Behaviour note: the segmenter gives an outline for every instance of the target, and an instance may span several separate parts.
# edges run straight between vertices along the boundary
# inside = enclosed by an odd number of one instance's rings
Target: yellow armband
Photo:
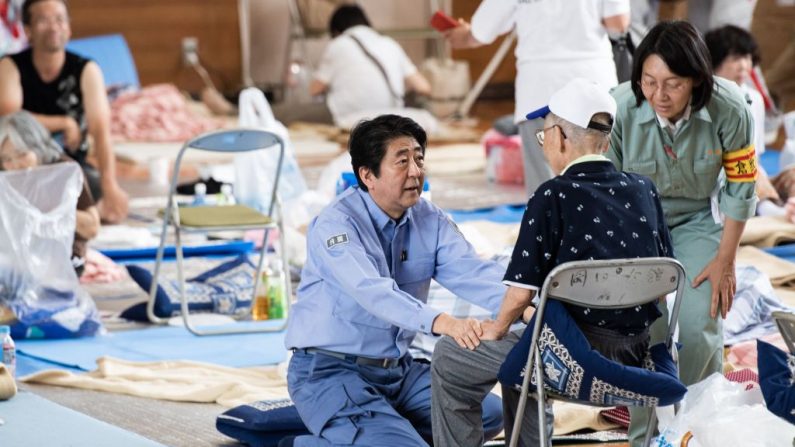
[[[725,152],[722,157],[722,162],[728,182],[752,182],[756,180],[757,174],[757,160],[754,145],[752,144],[747,147],[729,152]]]

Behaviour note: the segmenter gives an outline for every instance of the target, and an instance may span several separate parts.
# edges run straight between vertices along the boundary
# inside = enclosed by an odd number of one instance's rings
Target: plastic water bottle
[[[236,201],[232,191],[233,191],[231,184],[225,184],[227,183],[221,185],[220,191],[217,197],[217,205],[235,205]]]
[[[340,194],[350,187],[357,185],[358,183],[354,173],[349,171],[346,171],[341,173],[340,177],[337,182],[336,187],[336,195]]]
[[[268,319],[270,315],[270,310],[269,287],[271,280],[271,273],[266,258],[263,262],[261,271],[259,273],[260,277],[260,281],[257,288],[254,301],[251,305],[252,315],[252,319],[259,321]]]
[[[268,317],[271,319],[281,319],[286,318],[285,286],[284,288],[285,273],[283,269],[283,265],[281,259],[272,259],[271,264],[268,288],[269,308],[269,313]]]
[[[203,183],[197,183],[194,187],[194,198],[191,206],[201,206],[206,204],[206,185]]]
[[[11,336],[10,327],[6,325],[0,326],[0,339],[2,343],[2,362],[9,371],[13,377],[15,377],[16,361],[16,351],[15,344]]]
[[[431,191],[429,181],[428,183],[427,177],[424,181],[424,182],[422,190],[421,197],[429,201],[431,201]]]

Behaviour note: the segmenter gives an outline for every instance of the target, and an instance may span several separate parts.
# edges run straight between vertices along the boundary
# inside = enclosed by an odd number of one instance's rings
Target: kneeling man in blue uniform
[[[348,189],[318,215],[310,225],[307,236],[308,255],[287,328],[286,347],[293,351],[287,375],[289,392],[301,417],[313,435],[283,441],[280,446],[327,446],[336,445],[427,446],[431,439],[431,376],[429,364],[413,359],[407,350],[417,332],[448,335],[463,348],[475,349],[483,332],[477,319],[459,319],[426,305],[431,278],[457,295],[487,309],[497,312],[506,288],[501,282],[505,269],[493,262],[481,260],[443,211],[420,196],[424,180],[425,131],[412,120],[391,114],[358,123],[350,135],[349,149],[358,186]],[[502,427],[502,408],[498,397],[491,395],[484,400],[483,429],[494,437]]]

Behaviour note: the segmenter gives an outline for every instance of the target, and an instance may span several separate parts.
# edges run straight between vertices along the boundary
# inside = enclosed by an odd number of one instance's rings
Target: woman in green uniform
[[[608,155],[620,170],[646,175],[654,181],[662,197],[663,211],[673,239],[674,255],[685,267],[688,280],[679,317],[680,377],[685,384],[693,384],[722,369],[722,321],[731,307],[736,285],[735,260],[739,240],[747,219],[754,214],[756,199],[755,193],[756,159],[752,142],[752,119],[743,95],[735,83],[713,76],[708,50],[699,32],[686,21],[660,22],[651,30],[637,48],[631,80],[616,87],[612,92],[618,107]],[[648,413],[633,410],[630,437],[633,446],[641,445]],[[663,340],[666,319],[661,318],[652,328],[652,342]],[[722,170],[726,176],[719,179]]]

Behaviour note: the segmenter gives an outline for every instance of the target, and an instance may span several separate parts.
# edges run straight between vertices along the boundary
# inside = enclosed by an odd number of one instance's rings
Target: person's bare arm
[[[101,177],[102,197],[99,203],[100,216],[106,221],[113,223],[121,221],[127,214],[128,196],[119,186],[117,182],[115,160],[110,141],[110,110],[103,77],[98,65],[93,62],[89,62],[84,69],[81,78],[81,87],[89,134],[92,138],[98,161],[98,169]]]
[[[20,81],[20,74],[14,62],[9,57],[0,59],[0,116],[13,113],[21,109],[23,101],[22,89]]]
[[[613,16],[607,17],[602,20],[602,24],[609,33],[614,34],[623,34],[627,32],[629,28],[630,20],[630,14],[619,14]]]
[[[480,42],[472,35],[470,24],[463,19],[459,18],[459,26],[444,32],[445,37],[454,49],[463,49],[474,48],[484,45]]]
[[[316,79],[310,83],[309,90],[310,95],[315,96],[325,93],[328,89],[328,84],[322,82]]]
[[[87,240],[93,239],[98,233],[100,226],[100,218],[99,213],[96,207],[93,206],[85,210],[77,210],[76,217],[76,231],[78,235]]]
[[[408,89],[416,92],[421,95],[430,96],[431,92],[431,86],[428,80],[419,72],[415,72],[414,74],[410,75],[405,78],[405,83]]]
[[[523,315],[530,305],[535,294],[535,290],[526,289],[509,285],[495,321],[482,322],[483,332],[482,340],[498,340],[504,337],[507,333],[511,325],[516,322],[520,315],[529,320],[532,315],[532,312]]]

